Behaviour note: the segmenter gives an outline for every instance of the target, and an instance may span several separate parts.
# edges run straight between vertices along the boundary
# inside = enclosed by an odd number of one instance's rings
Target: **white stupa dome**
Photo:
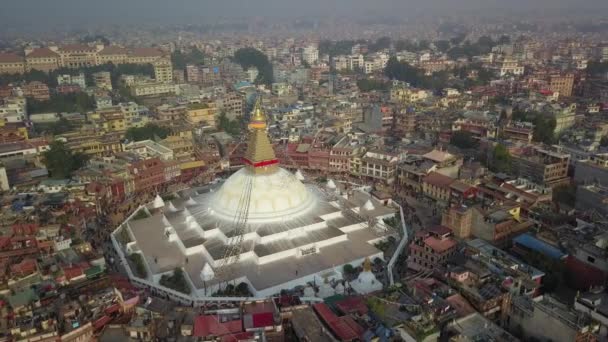
[[[176,212],[177,210],[175,206],[174,206],[172,202],[168,202],[170,203],[167,206],[168,210],[171,212]]]
[[[279,221],[286,217],[293,218],[305,213],[314,206],[315,202],[314,196],[295,175],[285,169],[279,168],[268,173],[256,173],[246,166],[231,176],[214,195],[214,199],[211,203],[211,208],[218,216],[231,221],[237,212],[244,209],[238,207],[249,183],[252,187],[249,202],[248,223],[258,223]]]
[[[335,290],[332,288],[330,284],[326,281],[321,285],[317,294],[317,297],[321,298],[325,298],[330,297],[336,294]]]
[[[345,289],[341,282],[339,282],[337,286],[336,284],[335,291],[335,293],[338,294],[344,294],[345,290]]]
[[[368,257],[364,262],[363,271],[359,274],[358,278],[350,283],[351,287],[359,294],[365,294],[382,290],[383,286],[381,282],[378,281],[374,275],[371,270],[371,263]]]
[[[153,208],[156,209],[164,207],[165,204],[162,198],[157,194],[153,202]]]
[[[201,272],[201,279],[204,281],[209,281],[215,278],[215,274],[209,263],[205,263],[205,264]]]
[[[315,297],[315,290],[309,285],[305,287],[303,293],[304,297]]]
[[[375,207],[371,201],[371,200],[368,199],[363,206],[363,210],[364,209],[368,211],[374,210],[375,208]]]
[[[330,178],[327,182],[326,187],[329,189],[336,189],[337,187],[333,180],[331,179]]]
[[[299,169],[295,172],[295,177],[300,181],[304,181],[305,179],[303,175]]]

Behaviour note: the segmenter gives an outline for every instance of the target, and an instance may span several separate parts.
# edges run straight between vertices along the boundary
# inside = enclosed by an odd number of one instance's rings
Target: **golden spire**
[[[251,115],[249,126],[250,130],[247,150],[244,157],[244,163],[256,173],[261,173],[275,170],[277,166],[278,162],[273,149],[266,132],[266,117],[261,106],[261,98],[258,97]]]
[[[261,104],[261,96],[258,96],[251,116],[249,127],[253,129],[254,128],[266,128],[266,117]]]
[[[371,266],[371,262],[369,258],[370,257],[366,257],[366,258],[363,264],[363,271],[366,272],[371,272],[372,268]]]

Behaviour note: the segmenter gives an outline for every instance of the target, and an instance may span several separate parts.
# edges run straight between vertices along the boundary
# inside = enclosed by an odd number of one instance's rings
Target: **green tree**
[[[65,118],[61,117],[57,122],[49,123],[50,124],[41,123],[35,124],[32,129],[34,134],[40,134],[49,133],[52,135],[58,135],[66,133],[74,129],[75,128],[72,122],[71,122]]]
[[[556,120],[553,115],[536,111],[530,111],[514,110],[512,118],[516,121],[529,122],[534,124],[533,140],[537,142],[542,142],[546,144],[553,144],[555,136],[554,134],[556,126]]]
[[[272,85],[273,79],[273,68],[266,55],[254,48],[248,48],[242,48],[236,51],[234,55],[234,61],[239,64],[240,64],[243,69],[247,69],[251,67],[256,67],[259,73],[256,80],[256,84],[264,84],[268,86]]]
[[[576,188],[577,188],[575,184],[566,184],[555,187],[553,190],[552,195],[553,202],[558,203],[563,203],[568,205],[574,208],[576,197]]]
[[[241,125],[238,120],[231,120],[227,117],[225,112],[221,112],[219,117],[218,124],[218,129],[219,129],[233,136],[236,136],[240,134],[241,130]]]
[[[457,131],[452,134],[450,141],[450,144],[460,148],[466,149],[475,148],[478,144],[477,140],[473,138],[473,136],[470,132],[466,131]]]
[[[175,69],[179,69],[184,70],[188,64],[203,64],[205,61],[205,57],[204,53],[197,48],[193,46],[189,51],[183,52],[179,50],[172,53],[171,58],[172,64]]]
[[[382,81],[370,79],[360,79],[358,80],[357,81],[357,85],[360,91],[366,92],[368,91],[377,90],[384,91],[389,89],[391,83]]]
[[[350,264],[345,264],[343,267],[343,272],[348,275],[350,275],[354,274],[355,270],[355,268]]]
[[[556,127],[556,120],[553,116],[542,115],[537,115],[534,121],[534,125],[533,140],[537,142],[542,142],[546,144],[551,144],[555,141],[555,136],[554,132]]]
[[[416,87],[417,86],[424,82],[424,72],[404,62],[399,62],[396,57],[392,56],[388,61],[384,71],[386,76],[393,79],[406,82]]]
[[[371,52],[375,52],[386,49],[390,48],[391,43],[391,39],[388,37],[382,37],[377,39],[374,43],[369,44],[368,49]]]
[[[81,153],[72,153],[62,141],[55,140],[50,145],[49,150],[45,151],[43,155],[43,160],[46,166],[46,167],[52,178],[57,179],[63,179],[70,178],[72,172],[84,166],[88,160],[87,156]]]
[[[28,98],[27,105],[29,113],[47,113],[51,112],[62,113],[68,113],[72,112],[85,113],[95,108],[95,102],[93,97],[85,93],[81,92],[80,93],[60,94],[55,94],[51,95],[50,99],[46,101],[39,101],[32,98]]]
[[[181,268],[175,268],[172,275],[168,275],[166,274],[162,276],[159,282],[161,285],[172,289],[179,292],[186,294],[190,294],[191,290],[189,285],[187,281]]]
[[[492,152],[492,156],[490,165],[490,169],[494,172],[498,172],[507,173],[511,172],[512,168],[512,158],[508,150],[505,146],[501,144],[497,144]]]
[[[605,76],[608,72],[608,61],[604,62],[594,61],[589,61],[586,70],[588,75],[593,76]]]
[[[163,139],[167,137],[170,132],[168,128],[149,123],[143,127],[133,127],[128,129],[125,134],[125,138],[131,141],[152,140],[157,137]]]
[[[326,54],[330,56],[330,57],[340,55],[350,54],[353,46],[358,43],[364,43],[364,41],[345,40],[335,41],[325,40],[321,40],[318,46],[320,55],[324,55]]]
[[[451,45],[449,41],[445,40],[441,40],[434,42],[434,44],[437,48],[439,51],[444,52],[448,51]]]

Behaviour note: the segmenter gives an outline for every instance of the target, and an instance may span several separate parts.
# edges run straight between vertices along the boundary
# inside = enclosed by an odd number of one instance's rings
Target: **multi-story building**
[[[26,99],[22,97],[11,97],[3,100],[0,105],[0,118],[2,118],[5,123],[11,123],[24,122],[26,115]]]
[[[39,48],[29,48],[25,49],[25,70],[30,70],[34,69],[46,72],[54,70],[60,67],[75,68],[85,67],[99,65],[108,63],[119,64],[131,63],[136,64],[151,64],[164,56],[163,52],[155,48],[125,48],[117,46],[112,46],[77,44],[68,44],[70,45],[54,46]]]
[[[531,143],[533,138],[534,125],[530,123],[522,122],[509,122],[507,125],[503,126],[501,130],[504,138],[516,141],[520,141],[526,143]]]
[[[166,164],[158,158],[152,158],[150,159],[141,160],[133,162],[129,167],[129,173],[134,177],[135,191],[138,192],[143,192],[157,190],[162,184],[166,182],[165,172]]]
[[[404,136],[409,136],[413,134],[416,130],[416,114],[414,110],[407,108],[409,109],[404,109],[397,112],[394,116],[395,120],[394,121],[394,131],[398,133],[399,135]]]
[[[216,123],[216,119],[217,109],[214,101],[208,101],[204,103],[197,103],[188,105],[186,110],[185,117],[186,121],[191,124],[199,124],[204,121],[207,125],[215,127]]]
[[[313,45],[308,45],[310,46],[305,47],[302,52],[302,60],[311,65],[315,64],[318,61],[319,57],[319,51],[317,47]]]
[[[60,65],[64,67],[73,68],[88,67],[97,65],[97,53],[103,49],[103,45],[92,46],[84,44],[69,44],[58,47],[51,47],[51,49],[57,52],[60,57]]]
[[[162,51],[157,48],[129,48],[129,53],[127,58],[126,63],[137,64],[151,64],[160,58],[162,58],[164,55],[163,51]]]
[[[608,217],[608,186],[595,184],[590,184],[588,185],[582,185],[577,187],[576,196],[575,208],[582,212],[595,211],[604,217]]]
[[[500,68],[500,76],[502,77],[508,75],[519,76],[524,74],[524,70],[525,70],[524,66],[521,66],[519,62],[509,59],[507,59],[502,62],[502,64]]]
[[[21,74],[25,72],[25,62],[22,57],[12,53],[0,53],[0,74]]]
[[[567,154],[552,151],[539,147],[533,147],[525,149],[519,153],[513,154],[514,165],[519,176],[530,180],[536,183],[549,187],[553,187],[569,182],[568,172],[568,168],[571,157]]]
[[[496,134],[496,128],[490,120],[485,117],[469,117],[465,118],[459,118],[454,121],[452,125],[452,131],[464,131],[469,132],[473,136],[479,138],[495,138]]]
[[[46,101],[50,99],[50,92],[48,86],[44,83],[37,81],[33,81],[23,86],[22,90],[24,97],[31,98],[40,101]]]
[[[507,319],[508,326],[511,331],[519,331],[523,337],[523,340],[555,340],[583,342],[586,341],[596,341],[595,335],[599,326],[594,323],[589,316],[582,312],[578,312],[568,305],[560,302],[548,295],[532,298],[525,296],[516,296],[512,298],[510,311]]]
[[[430,95],[429,91],[425,90],[399,86],[391,88],[390,97],[390,101],[397,103],[414,103],[422,101],[428,98]]]
[[[174,84],[155,82],[140,82],[142,83],[134,84],[131,88],[131,93],[135,96],[146,96],[151,97],[172,94],[176,93],[176,87]]]
[[[422,190],[425,195],[437,201],[444,203],[448,203],[450,200],[451,190],[450,186],[455,180],[455,179],[442,174],[437,172],[432,172],[422,179]]]
[[[45,47],[46,48],[26,49],[25,52],[25,66],[27,71],[33,70],[37,70],[45,72],[49,72],[55,70],[59,68],[61,64],[61,59],[60,55],[56,52],[50,49]]]
[[[129,53],[128,49],[118,46],[107,46],[97,53],[97,64],[103,64],[112,63],[117,65],[127,63]]]
[[[77,75],[72,75],[66,74],[57,76],[57,84],[60,85],[76,85],[80,87],[81,89],[85,89],[86,87],[86,81],[84,73],[81,73]]]
[[[153,63],[155,79],[157,82],[166,83],[173,83],[173,70],[172,65],[170,60],[166,59],[159,59]]]
[[[98,131],[80,131],[78,132],[72,132],[60,135],[60,138],[66,142],[66,146],[73,152],[79,152],[91,156],[103,156],[112,155],[122,151],[122,146],[121,141],[124,136],[124,132],[118,132],[106,133]]]
[[[186,81],[185,74],[183,69],[175,69],[177,70],[173,70],[173,81],[178,84],[182,84],[187,82]]]
[[[587,159],[583,160],[578,160],[575,165],[574,180],[578,183],[585,184],[592,184],[597,183],[608,187],[608,153],[594,155]]]
[[[460,205],[455,205],[450,207],[443,213],[442,218],[441,224],[451,229],[455,237],[462,239],[471,237],[471,231],[473,219],[473,208]]]
[[[183,105],[176,105],[164,104],[157,107],[155,112],[156,114],[156,119],[163,122],[172,123],[178,122],[184,118],[186,111],[187,107]]]
[[[570,97],[572,94],[574,82],[574,74],[565,74],[563,75],[554,75],[550,76],[549,84],[549,88],[554,92],[558,92],[560,96]]]
[[[395,180],[398,158],[392,154],[375,150],[366,152],[361,159],[360,174],[361,176],[379,180],[389,184]],[[350,170],[351,174],[357,174],[355,170]],[[352,160],[350,164],[354,164]]]
[[[92,74],[95,87],[102,89],[111,90],[112,90],[112,81],[110,72],[104,71],[100,71],[102,72],[97,72]]]
[[[173,159],[184,162],[185,161],[192,161],[195,153],[194,148],[194,142],[192,132],[189,127],[183,127],[181,128],[174,128],[171,134],[161,141],[160,144],[170,149],[173,153]]]
[[[124,102],[117,105],[124,116],[126,128],[135,127],[139,127],[143,125],[147,122],[146,117],[141,115],[141,107],[137,103],[133,102]]]
[[[449,228],[442,226],[437,226],[421,231],[417,232],[409,246],[408,264],[408,268],[418,271],[425,270],[431,270],[437,267],[444,265],[457,249],[457,242],[452,236],[452,232]]]
[[[226,113],[227,117],[231,119],[242,116],[243,113],[244,101],[242,96],[235,92],[228,92],[218,99],[218,110]]]

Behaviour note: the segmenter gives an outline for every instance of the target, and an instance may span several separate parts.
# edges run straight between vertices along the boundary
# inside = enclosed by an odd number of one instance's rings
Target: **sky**
[[[146,23],[158,24],[193,23],[219,17],[314,17],[331,15],[338,16],[358,16],[375,15],[406,16],[415,13],[426,12],[430,13],[437,12],[445,13],[455,9],[464,10],[486,11],[490,13],[496,9],[519,10],[562,10],[568,14],[574,9],[595,10],[600,8],[608,11],[608,0],[0,0],[0,22],[13,26],[44,25],[53,26],[65,24],[82,25],[107,23],[126,24],[133,23],[137,24]]]

